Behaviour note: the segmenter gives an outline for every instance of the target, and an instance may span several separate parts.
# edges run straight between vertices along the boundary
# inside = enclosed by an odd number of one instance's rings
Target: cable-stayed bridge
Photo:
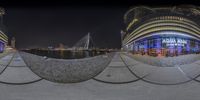
[[[72,48],[74,50],[88,50],[94,48],[95,48],[95,46],[94,41],[93,41],[91,36],[89,32],[88,34],[83,37],[77,42],[75,44]]]

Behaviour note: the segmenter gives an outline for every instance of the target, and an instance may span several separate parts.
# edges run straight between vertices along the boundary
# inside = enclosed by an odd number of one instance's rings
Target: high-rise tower
[[[11,47],[14,48],[15,48],[15,41],[16,43],[15,37],[12,37],[11,42]]]

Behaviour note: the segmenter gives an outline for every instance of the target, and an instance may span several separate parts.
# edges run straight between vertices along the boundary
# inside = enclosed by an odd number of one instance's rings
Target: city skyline
[[[42,0],[39,1],[35,0],[15,0],[14,2],[10,0],[0,0],[0,97],[3,100],[97,100],[189,100],[199,100],[200,83],[200,0],[80,0],[50,0],[46,1]]]
[[[186,3],[191,4],[195,4],[191,1],[177,1],[172,0],[161,2],[159,2],[163,0],[153,0],[147,1],[143,0],[139,1],[126,0],[122,2],[120,1],[115,2],[111,1],[92,1],[88,0],[84,2],[77,2],[73,1],[65,2],[48,2],[44,1],[42,2],[32,1],[28,2],[24,1],[14,2],[10,2],[3,0],[0,6],[5,9],[4,22],[3,22],[6,27],[6,30],[10,41],[12,37],[16,37],[16,48],[24,48],[43,47],[54,46],[60,43],[62,43],[70,47],[74,45],[78,40],[89,32],[94,39],[94,41],[99,48],[121,48],[121,32],[125,27],[123,20],[124,15],[126,11],[134,6],[141,5],[153,6],[164,5],[180,5]],[[197,5],[199,3],[195,3]]]
[[[44,8],[36,9],[38,8],[30,8],[26,9],[16,8],[17,9],[11,8],[5,8],[6,13],[4,16],[4,24],[6,28],[9,38],[14,37],[16,38],[16,47],[19,48],[42,47],[46,47],[59,44],[57,43],[62,43],[70,47],[76,43],[80,39],[89,32],[93,38],[98,47],[107,48],[120,48],[120,31],[123,26],[123,20],[119,20],[123,18],[123,9],[111,9],[97,8],[93,9],[85,8],[81,9],[81,8],[74,9],[60,8],[55,9],[51,8],[48,9]],[[55,13],[52,16],[52,12]],[[112,39],[109,38],[112,37]]]

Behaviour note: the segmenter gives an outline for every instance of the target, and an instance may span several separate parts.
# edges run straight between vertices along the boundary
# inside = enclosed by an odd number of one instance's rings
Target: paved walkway
[[[137,80],[138,80],[138,78],[134,76],[131,72],[127,67],[126,64],[121,60],[123,60],[120,55],[120,53],[116,53],[113,58],[112,60],[106,69],[97,76],[94,79],[101,82],[116,84],[121,84],[126,83],[133,82]],[[137,63],[136,61],[135,63]]]
[[[101,73],[96,77],[94,79],[101,82],[117,84],[135,82],[133,81],[142,80],[145,82],[148,82],[153,84],[166,85],[176,85],[185,83],[191,81],[197,80],[200,78],[197,78],[200,73],[200,66],[199,61],[189,64],[181,65],[173,67],[166,67],[154,66],[146,64],[143,63],[135,60],[131,57],[131,55],[124,53],[116,53],[116,54],[107,68]]]
[[[19,85],[13,85],[2,83],[0,83],[0,100],[199,100],[200,96],[199,94],[200,90],[200,86],[198,74],[200,73],[200,61],[191,64],[173,67],[167,67],[151,66],[137,61],[131,58],[131,56],[125,53],[116,53],[116,54],[107,68],[101,73],[93,79],[83,82],[79,83],[67,84],[62,84],[50,82],[43,79],[43,80],[31,84]],[[29,70],[25,65],[23,61],[17,52],[16,54],[10,54],[0,59],[0,71],[4,72],[0,76],[0,81],[12,83],[19,83],[28,82],[36,80],[40,78]]]
[[[41,80],[41,78],[34,74],[26,65],[24,61],[20,56],[18,53],[12,53],[0,59],[0,67],[1,65],[0,69],[1,73],[0,76],[0,83],[11,84],[17,85],[18,84],[26,84],[35,82]]]
[[[15,53],[11,53],[6,56],[1,58],[0,59],[0,72],[2,75],[3,72],[6,68],[14,54]]]
[[[79,83],[67,84],[62,84],[54,83],[44,80],[31,84],[21,85],[12,85],[0,84],[0,99],[3,100],[199,100],[200,96],[199,94],[200,90],[200,83],[192,81],[184,84],[176,85],[158,85],[147,83],[148,82],[139,81],[127,84],[109,84],[100,82],[93,80],[91,80]]]

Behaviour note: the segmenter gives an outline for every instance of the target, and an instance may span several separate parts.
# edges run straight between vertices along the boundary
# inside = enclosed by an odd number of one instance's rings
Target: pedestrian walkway
[[[8,54],[8,55],[1,58],[0,59],[0,74],[2,74],[4,70],[5,70],[7,66],[10,62],[12,57],[13,57],[14,53],[12,53]]]
[[[93,79],[95,79],[95,80],[107,83],[118,84],[128,83],[133,82],[138,80],[138,78],[131,73],[129,69],[128,69],[126,65],[122,59],[120,54],[119,52],[115,54],[112,60],[106,69]],[[131,62],[135,64],[138,62]]]
[[[200,84],[198,81],[200,78],[198,77],[200,72],[200,60],[193,63],[174,67],[165,67],[153,66],[142,63],[133,59],[129,54],[119,52],[115,54],[115,55],[107,68],[97,76],[93,79],[86,81],[78,83],[68,84],[63,84],[51,82],[44,79],[38,82],[32,83],[34,84],[21,85],[0,84],[0,99],[5,100],[67,100],[116,100],[134,100],[132,99],[141,100],[199,100],[200,96],[199,94],[200,90]],[[0,81],[12,83],[34,82],[34,80],[40,79],[25,66],[18,53],[10,54],[0,59],[2,65],[8,63],[6,69],[0,76]],[[13,66],[14,62],[17,66]],[[129,83],[127,84],[121,84],[123,83]],[[195,80],[192,78],[196,77]],[[16,61],[21,61],[17,63]]]
[[[35,82],[41,80],[41,78],[39,77],[30,70],[26,65],[24,61],[20,56],[17,51],[16,53],[12,53],[0,59],[0,65],[1,63],[0,72],[1,70],[0,79],[0,83],[11,84],[17,85],[18,84],[26,84]]]
[[[109,65],[104,71],[94,78],[95,80],[106,83],[120,84],[124,83],[128,83],[140,80],[142,80],[149,83],[161,85],[171,85],[182,84],[190,81],[194,81],[194,80],[198,81],[200,78],[198,78],[200,74],[200,68],[199,61],[193,62],[195,63],[181,65],[173,67],[169,67],[155,66],[143,63],[144,62],[140,62],[134,59],[131,54],[118,52],[119,53],[116,53]]]
[[[191,81],[197,80],[198,77],[200,73],[200,67],[197,63],[200,61],[196,61],[196,62],[188,64],[179,65],[173,66],[175,67],[171,67],[153,66],[148,64],[140,63],[136,65],[129,66],[129,67],[132,71],[132,72],[141,77],[143,77],[143,78],[142,79],[143,81],[155,84],[166,85],[173,85],[185,83]],[[134,57],[132,57],[132,54],[126,54],[124,58],[125,60],[129,58],[130,59],[134,59]],[[129,62],[131,61],[126,61]],[[143,76],[145,76],[144,78]],[[144,74],[145,73],[147,74]]]

